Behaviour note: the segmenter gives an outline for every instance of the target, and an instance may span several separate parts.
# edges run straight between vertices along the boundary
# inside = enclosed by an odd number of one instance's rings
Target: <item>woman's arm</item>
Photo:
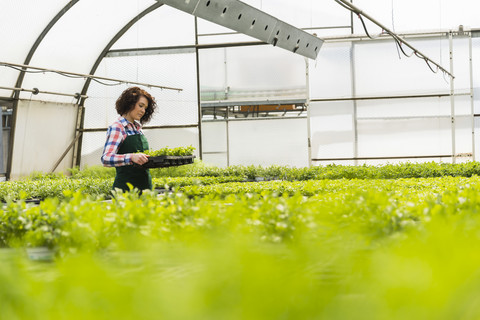
[[[131,158],[131,154],[117,154],[120,145],[124,139],[127,134],[123,131],[121,126],[117,126],[115,125],[110,126],[107,132],[107,139],[104,147],[103,154],[101,158],[102,164],[107,167],[115,167],[128,165],[132,163]]]

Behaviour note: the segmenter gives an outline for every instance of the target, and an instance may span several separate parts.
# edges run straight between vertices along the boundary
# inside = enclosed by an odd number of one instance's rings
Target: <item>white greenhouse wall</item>
[[[301,167],[308,166],[308,141],[307,122],[305,118],[303,119],[254,120],[234,121],[229,121],[229,129],[230,165],[260,165],[264,166],[273,165],[285,165],[295,167]]]
[[[12,164],[11,179],[16,179],[29,175],[34,172],[51,172],[55,164],[60,158],[74,139],[74,132],[78,110],[77,105],[71,104],[29,100],[21,100],[18,105],[17,119],[15,126],[15,132]],[[63,172],[72,165],[72,151],[70,151],[59,165],[55,172]]]

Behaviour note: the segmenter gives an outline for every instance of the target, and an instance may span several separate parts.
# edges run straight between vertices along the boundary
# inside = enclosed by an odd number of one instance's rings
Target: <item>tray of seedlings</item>
[[[182,147],[170,148],[166,147],[158,150],[146,150],[141,152],[149,156],[149,161],[139,167],[146,168],[159,168],[177,166],[195,163],[194,162],[195,155],[193,155],[195,148],[191,146],[186,147]]]

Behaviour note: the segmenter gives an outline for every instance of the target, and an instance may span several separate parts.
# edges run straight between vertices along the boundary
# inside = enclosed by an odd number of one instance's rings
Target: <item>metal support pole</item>
[[[450,79],[450,89],[451,111],[451,128],[452,150],[452,163],[455,164],[456,162],[456,142],[455,129],[456,131],[455,124],[455,93],[454,80],[453,75]],[[450,69],[450,74],[453,74],[454,65],[453,56],[453,32],[449,31],[449,47]]]
[[[196,50],[195,48],[196,64],[196,74],[197,96],[197,101],[198,107],[197,105],[198,121],[198,134],[199,148],[198,152],[200,160],[204,159],[203,158],[203,149],[202,145],[203,141],[202,136],[202,111],[201,106],[200,83],[200,73],[199,60],[198,37],[198,26],[197,17],[194,17],[195,35],[195,42]]]
[[[355,160],[354,161],[354,165],[358,165],[358,159],[357,161],[358,155],[358,118],[357,105],[357,101],[355,98],[353,101],[353,113],[352,117],[354,134],[354,156]],[[351,75],[352,97],[356,98],[356,84],[355,61],[355,44],[353,41],[351,45],[350,55]]]
[[[231,107],[227,106],[226,119],[225,126],[226,124],[226,143],[227,151],[226,149],[227,159],[227,166],[230,166],[230,151],[229,132],[229,128],[230,120],[229,122],[230,114],[229,116],[230,110],[229,112],[230,108]]]
[[[75,129],[74,134],[76,137],[78,133],[83,133],[82,129],[83,129],[84,118],[85,112],[85,107],[82,105],[77,105],[77,116]],[[81,159],[81,142],[77,138],[75,142],[75,147],[73,151],[72,164],[71,163],[72,168],[76,166],[80,167]],[[84,135],[80,135],[81,138]]]
[[[471,119],[472,141],[472,161],[475,161],[475,129],[474,105],[474,97],[473,76],[473,68],[472,47],[472,36],[470,32],[469,37],[469,57],[470,79],[470,91],[471,113]]]
[[[75,144],[81,136],[82,134],[82,132],[79,132],[77,135],[64,152],[59,159],[54,165],[51,171],[52,173],[56,170],[58,166],[68,153],[70,150]]]
[[[310,110],[310,91],[309,70],[309,63],[308,59],[305,59],[306,71],[306,100],[305,105],[307,109],[307,140],[308,162],[308,166],[311,167],[312,165],[312,155],[311,136],[311,126],[310,122],[311,120],[310,115],[311,117]]]
[[[0,175],[4,175],[5,173],[4,161],[4,157],[3,152],[4,152],[3,137],[3,112],[1,104],[0,107]]]

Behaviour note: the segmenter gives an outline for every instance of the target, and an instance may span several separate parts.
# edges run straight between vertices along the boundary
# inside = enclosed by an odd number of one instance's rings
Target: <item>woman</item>
[[[141,165],[148,162],[148,156],[141,152],[149,149],[148,142],[141,129],[143,124],[148,122],[152,117],[157,105],[154,98],[146,91],[138,87],[132,87],[125,90],[116,101],[116,110],[120,117],[108,128],[106,141],[101,161],[105,167],[116,167],[116,177],[113,185],[113,189],[119,188],[125,191],[130,190],[128,183],[140,191],[146,189],[152,189],[152,182],[149,170],[134,165],[134,164]]]

